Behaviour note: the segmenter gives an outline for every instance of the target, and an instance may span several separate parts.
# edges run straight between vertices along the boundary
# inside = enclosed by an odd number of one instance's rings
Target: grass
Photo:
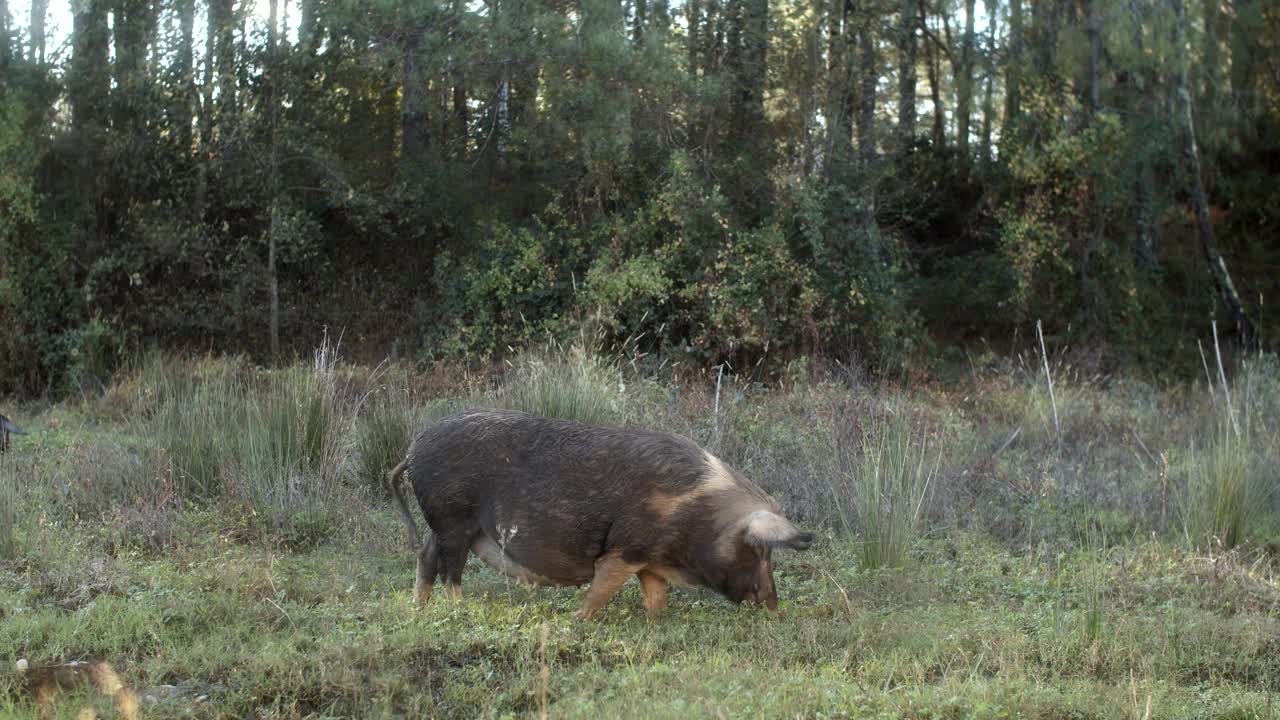
[[[372,372],[331,360],[265,372],[230,358],[183,361],[155,356],[93,400],[26,413],[33,430],[0,459],[0,678],[0,717],[31,717],[41,709],[25,683],[45,668],[79,660],[106,660],[143,699],[143,717],[530,717],[553,717],[1270,718],[1280,713],[1280,573],[1276,479],[1279,370],[1253,367],[1236,396],[1245,441],[1219,451],[1196,442],[1221,422],[1203,388],[1156,389],[1125,382],[1095,385],[1063,366],[1054,369],[1061,433],[1044,426],[1042,377],[988,367],[963,386],[905,389],[816,373],[779,388],[725,377],[716,411],[714,376],[641,375],[591,355],[567,353],[518,362],[491,383]],[[461,603],[438,596],[424,609],[412,604],[414,562],[393,507],[369,485],[418,421],[470,404],[493,404],[603,423],[670,429],[696,438],[774,493],[801,525],[820,534],[812,551],[775,556],[781,615],[735,607],[707,590],[678,590],[664,619],[647,619],[634,581],[591,624],[572,620],[583,590],[520,587],[471,560]],[[1185,488],[1230,486],[1223,464],[1240,457],[1250,502],[1234,548],[1224,542],[1208,555],[1163,518],[1162,503],[1175,492],[1187,523],[1212,516]],[[82,688],[58,696],[54,716],[74,718],[85,703],[111,718],[111,701]],[[20,658],[33,670],[10,672]]]
[[[625,389],[619,368],[613,363],[576,347],[567,352],[528,358],[511,368],[500,385],[484,398],[493,406],[597,425],[621,425],[624,417]]]
[[[1234,435],[1225,427],[1211,435],[1205,447],[1191,449],[1187,462],[1186,490],[1182,512],[1186,536],[1193,544],[1211,544],[1217,547],[1234,548],[1244,540],[1253,510],[1251,503],[1248,440]]]
[[[857,476],[846,478],[846,483],[832,482],[833,502],[841,511],[840,530],[851,536],[858,534],[859,561],[864,569],[873,570],[885,567],[899,567],[907,560],[907,554],[917,537],[923,517],[925,502],[937,468],[931,464],[925,435],[912,426],[910,418],[899,417],[870,430],[862,442],[862,455]],[[843,509],[850,505],[854,508],[852,514]],[[846,497],[841,497],[841,488],[846,488]]]
[[[495,573],[472,564],[460,604],[438,598],[421,610],[411,602],[412,556],[388,538],[400,538],[393,517],[382,512],[347,543],[299,552],[195,540],[169,557],[127,556],[106,560],[83,556],[67,530],[45,530],[49,557],[0,583],[0,600],[8,615],[0,626],[0,646],[34,664],[104,657],[145,700],[146,717],[352,717],[492,717],[533,715],[541,688],[542,627],[547,627],[548,693],[551,717],[902,717],[1127,717],[1131,689],[1161,717],[1268,717],[1280,692],[1280,622],[1267,607],[1278,591],[1237,563],[1218,569],[1220,587],[1205,587],[1206,569],[1173,545],[1143,544],[1124,549],[1120,564],[1060,563],[1041,553],[1015,554],[968,533],[916,546],[926,561],[901,569],[859,573],[856,558],[835,542],[777,562],[784,611],[779,617],[733,606],[704,591],[678,592],[665,619],[647,620],[634,582],[591,624],[570,619],[581,590],[513,588]],[[1104,632],[1090,638],[1079,630],[1089,610],[1079,598],[1100,571],[1117,602]],[[8,679],[0,681],[0,714],[28,717],[34,706]],[[67,697],[59,705],[73,712],[81,698]],[[1238,604],[1224,612],[1223,598]]]

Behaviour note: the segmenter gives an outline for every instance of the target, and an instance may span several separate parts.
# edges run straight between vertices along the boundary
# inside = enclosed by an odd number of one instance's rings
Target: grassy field
[[[344,367],[324,351],[311,363],[269,372],[232,360],[147,359],[110,388],[77,401],[10,412],[29,430],[0,465],[0,716],[76,718],[86,704],[105,717],[120,716],[111,699],[82,686],[41,695],[41,680],[71,662],[108,662],[148,717],[549,717],[1280,718],[1280,531],[1277,479],[1280,372],[1264,357],[1233,373],[1231,416],[1221,387],[1158,388],[1112,379],[1088,379],[1058,362],[1052,405],[1035,371],[994,363],[946,386],[887,387],[835,369],[798,368],[790,382],[769,386],[649,370],[574,352],[523,361],[498,377]],[[582,589],[533,589],[511,583],[472,560],[460,602],[437,595],[425,609],[412,605],[413,557],[380,478],[412,427],[452,408],[476,404],[521,407],[603,423],[664,428],[693,436],[765,486],[819,539],[812,550],[778,557],[779,615],[737,607],[704,590],[677,590],[664,617],[648,619],[634,581],[592,623],[572,620]]]

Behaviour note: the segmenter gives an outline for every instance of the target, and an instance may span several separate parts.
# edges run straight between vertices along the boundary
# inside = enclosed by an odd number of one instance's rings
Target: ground
[[[706,590],[677,591],[665,616],[650,620],[643,611],[638,584],[633,582],[592,622],[571,618],[583,591],[515,586],[472,560],[461,603],[437,595],[425,608],[412,605],[413,558],[388,511],[357,537],[333,538],[300,552],[237,542],[235,529],[217,527],[217,516],[193,515],[205,540],[158,553],[95,554],[51,528],[51,553],[0,575],[0,645],[10,669],[22,657],[32,666],[75,659],[105,659],[142,698],[143,717],[500,717],[546,714],[550,717],[788,717],[1269,718],[1280,711],[1280,584],[1235,553],[1212,559],[1150,541],[1094,553],[1012,553],[979,535],[964,533],[919,542],[906,568],[859,573],[845,541],[828,534],[810,553],[787,553],[777,562],[782,611],[776,615],[731,604]],[[15,717],[35,716],[37,705],[10,674],[0,712]],[[83,691],[58,696],[54,709],[68,717],[90,701],[111,717],[111,702]]]

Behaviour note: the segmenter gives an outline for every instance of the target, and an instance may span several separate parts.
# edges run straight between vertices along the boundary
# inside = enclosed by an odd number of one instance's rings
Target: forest
[[[1071,348],[1100,372],[1129,369],[1159,378],[1200,375],[1196,340],[1207,340],[1214,320],[1232,348],[1254,349],[1276,337],[1277,321],[1266,305],[1279,279],[1280,8],[1264,0],[902,0],[594,0],[380,1],[90,0],[68,4],[2,0],[0,22],[0,393],[36,394],[96,387],[141,348],[245,353],[267,361],[307,351],[327,327],[364,359],[495,361],[551,339],[603,333],[610,345],[703,368],[721,363],[767,377],[796,358],[827,357],[885,372],[933,368],[975,352],[1021,350],[1038,319],[1052,348]]]

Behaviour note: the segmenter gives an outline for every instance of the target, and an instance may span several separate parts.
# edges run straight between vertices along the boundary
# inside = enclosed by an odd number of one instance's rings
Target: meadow
[[[328,344],[292,366],[268,370],[235,358],[142,357],[107,386],[58,403],[5,408],[28,431],[0,461],[0,717],[117,717],[130,714],[86,681],[88,663],[107,662],[144,717],[262,718],[351,717],[1280,718],[1280,365],[1267,355],[1235,362],[1201,382],[1164,386],[1090,374],[1051,356],[1052,398],[1041,358],[976,358],[948,380],[890,383],[839,365],[797,362],[771,382],[556,347],[484,373],[446,365],[423,370],[392,362],[373,368],[344,364]],[[422,609],[412,603],[414,560],[383,479],[417,426],[455,409],[479,405],[511,407],[601,424],[664,429],[695,438],[774,494],[796,522],[820,536],[810,552],[781,552],[776,561],[781,610],[776,615],[731,604],[707,590],[677,589],[664,616],[647,618],[634,581],[592,622],[573,620],[582,589],[525,588],[471,560],[460,602],[439,595]]]

